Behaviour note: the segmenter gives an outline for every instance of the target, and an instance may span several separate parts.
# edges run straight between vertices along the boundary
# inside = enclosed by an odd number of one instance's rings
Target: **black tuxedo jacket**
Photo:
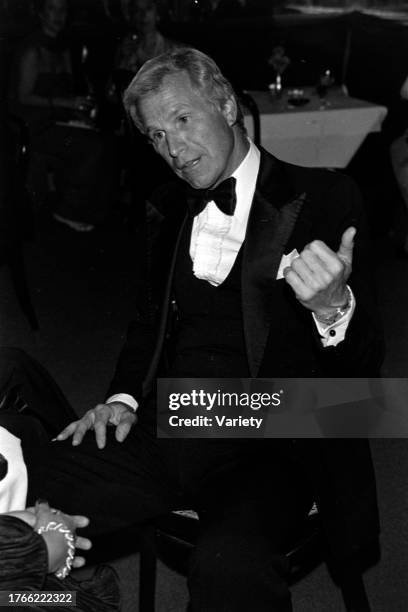
[[[280,161],[262,149],[260,169],[243,247],[241,296],[246,349],[251,376],[280,377],[355,377],[378,376],[383,354],[383,341],[371,283],[370,256],[360,197],[354,183],[345,176],[331,171],[302,168]],[[368,445],[365,441],[336,439],[332,440],[298,440],[295,445],[310,479],[324,520],[334,558],[347,556],[371,540],[378,531],[375,485]],[[313,239],[323,240],[334,252],[338,250],[342,234],[351,224],[357,228],[352,274],[349,280],[357,304],[344,341],[333,348],[323,348],[310,312],[298,303],[292,290],[283,279],[276,279],[281,257],[295,249],[299,252]],[[158,325],[147,324],[143,316],[131,326],[109,393],[129,393],[140,399],[151,388],[162,356],[169,325],[173,274],[178,243],[185,220],[185,197],[179,185],[163,187],[153,198],[155,209],[160,211],[163,230],[158,240],[160,265],[154,276],[161,279],[163,307]]]

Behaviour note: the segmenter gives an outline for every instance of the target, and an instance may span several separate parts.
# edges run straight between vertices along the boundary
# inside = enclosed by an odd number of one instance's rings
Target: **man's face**
[[[192,88],[188,74],[180,72],[164,78],[160,90],[150,96],[146,96],[140,103],[139,112],[145,132],[157,152],[166,160],[177,176],[187,182],[194,188],[207,188],[214,187],[220,182],[231,175],[242,159],[242,148],[232,127],[236,117],[236,108],[233,100],[228,101],[223,109],[219,110],[204,97]]]

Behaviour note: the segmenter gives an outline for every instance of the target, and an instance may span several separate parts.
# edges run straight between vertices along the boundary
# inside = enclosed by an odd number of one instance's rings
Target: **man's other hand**
[[[330,314],[337,308],[342,306],[347,302],[348,294],[346,285],[352,269],[353,250],[356,231],[355,227],[350,227],[343,233],[338,251],[334,253],[323,241],[315,240],[307,245],[296,259],[283,272],[286,281],[293,289],[299,302],[314,313],[323,315]]]
[[[115,437],[118,442],[122,442],[127,436],[131,428],[137,421],[137,416],[131,409],[121,402],[114,402],[107,404],[98,404],[95,408],[88,410],[82,418],[69,424],[54,440],[60,441],[64,440],[72,436],[72,445],[75,446],[81,443],[85,434],[89,430],[94,430],[97,446],[101,449],[105,447],[106,441],[106,429],[109,424],[116,426]]]

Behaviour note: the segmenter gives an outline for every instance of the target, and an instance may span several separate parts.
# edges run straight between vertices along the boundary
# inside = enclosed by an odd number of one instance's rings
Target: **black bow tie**
[[[221,182],[215,189],[188,189],[187,200],[189,211],[191,216],[195,216],[201,213],[209,201],[214,201],[219,209],[225,214],[232,216],[234,213],[236,205],[236,195],[235,190],[236,180],[233,176]]]

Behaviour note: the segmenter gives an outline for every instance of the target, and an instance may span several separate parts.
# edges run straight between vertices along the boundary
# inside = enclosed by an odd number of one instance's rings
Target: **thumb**
[[[341,241],[339,249],[337,253],[338,257],[346,263],[351,264],[353,256],[354,240],[357,230],[353,227],[349,227],[342,235]]]

